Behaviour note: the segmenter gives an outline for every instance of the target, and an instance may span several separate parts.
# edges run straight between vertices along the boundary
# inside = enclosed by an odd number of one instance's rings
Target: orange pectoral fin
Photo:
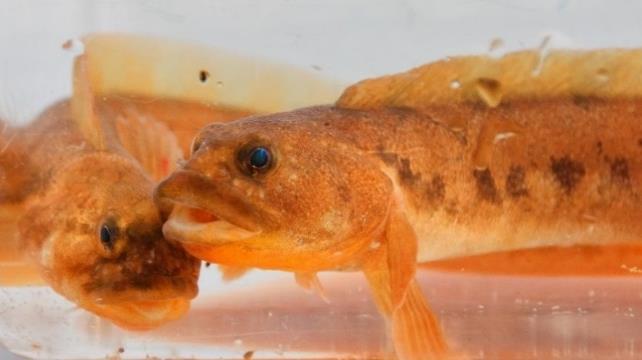
[[[226,282],[232,281],[242,277],[249,271],[252,269],[244,267],[238,267],[223,265],[219,265],[219,271],[221,272],[223,281]]]
[[[327,297],[319,279],[316,273],[295,273],[295,280],[297,284],[308,291],[312,291],[319,295],[326,303],[329,303],[329,299]]]
[[[364,265],[364,271],[374,294],[377,304],[389,323],[395,351],[400,360],[407,360],[444,358],[447,354],[447,346],[440,328],[419,287],[414,279],[416,264],[417,240],[413,230],[402,213],[395,209],[390,217],[385,236],[385,246],[380,247]]]
[[[36,265],[26,261],[24,262],[4,262],[0,261],[0,286],[39,286],[47,284],[42,277]]]

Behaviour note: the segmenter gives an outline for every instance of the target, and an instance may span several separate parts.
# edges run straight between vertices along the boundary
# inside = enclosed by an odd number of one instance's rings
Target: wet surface
[[[254,359],[273,358],[381,357],[387,349],[384,324],[371,301],[369,291],[360,274],[321,274],[320,278],[330,302],[326,303],[318,296],[298,288],[290,274],[255,271],[234,282],[221,286],[219,272],[213,267],[206,268],[201,283],[201,294],[186,317],[151,332],[128,332],[118,329],[107,322],[74,307],[45,288],[6,288],[0,291],[0,341],[11,350],[23,355],[41,358],[101,358],[118,355],[122,358],[143,358],[147,356],[190,358],[240,358],[248,351],[254,351]],[[454,352],[481,359],[520,359],[553,358],[575,359],[598,358],[636,359],[642,357],[642,345],[639,340],[642,328],[638,317],[642,315],[642,283],[634,277],[543,277],[481,275],[421,270],[421,285],[439,319]]]

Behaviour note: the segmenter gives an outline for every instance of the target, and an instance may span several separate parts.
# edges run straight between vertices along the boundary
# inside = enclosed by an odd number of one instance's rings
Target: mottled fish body
[[[455,58],[431,64],[404,73],[361,82],[347,89],[334,106],[316,107],[207,126],[195,139],[191,159],[160,184],[155,193],[158,204],[175,207],[164,227],[166,237],[181,241],[194,256],[228,266],[253,267],[293,271],[299,283],[310,288],[320,288],[313,273],[324,270],[362,270],[368,279],[381,312],[387,317],[397,356],[402,359],[429,359],[449,356],[440,329],[414,279],[417,261],[438,260],[493,252],[551,246],[639,244],[642,240],[642,100],[642,50],[602,50],[589,52],[555,51],[545,56],[537,52],[514,53],[498,59],[483,56]]]

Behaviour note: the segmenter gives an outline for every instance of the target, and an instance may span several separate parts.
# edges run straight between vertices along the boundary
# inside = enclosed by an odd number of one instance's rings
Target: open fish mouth
[[[177,319],[183,315],[189,310],[190,304],[190,298],[177,298],[158,300],[145,300],[120,302],[105,304],[91,303],[93,304],[83,304],[84,307],[100,316],[107,318],[120,327],[130,330],[148,330],[162,325],[166,323]]]
[[[221,245],[250,238],[258,235],[261,231],[252,231],[231,223],[217,216],[213,213],[203,209],[190,207],[184,204],[175,204],[170,216],[163,226],[163,234],[169,239],[181,242],[189,250],[189,244],[217,245]]]
[[[184,170],[176,172],[159,184],[155,192],[155,200],[161,208],[172,207],[171,213],[163,228],[164,236],[169,239],[180,242],[188,249],[189,244],[218,245],[249,238],[258,235],[261,231],[255,219],[258,215],[267,221],[266,214],[261,213],[253,206],[247,202],[243,194],[237,189],[222,182],[215,182],[196,172],[189,170]]]

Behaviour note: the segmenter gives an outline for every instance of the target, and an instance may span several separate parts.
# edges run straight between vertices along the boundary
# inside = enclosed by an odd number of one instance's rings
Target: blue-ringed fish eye
[[[245,146],[239,153],[238,159],[239,158],[241,170],[249,175],[256,175],[267,171],[272,168],[274,160],[273,154],[267,146],[259,145],[255,146]]]

